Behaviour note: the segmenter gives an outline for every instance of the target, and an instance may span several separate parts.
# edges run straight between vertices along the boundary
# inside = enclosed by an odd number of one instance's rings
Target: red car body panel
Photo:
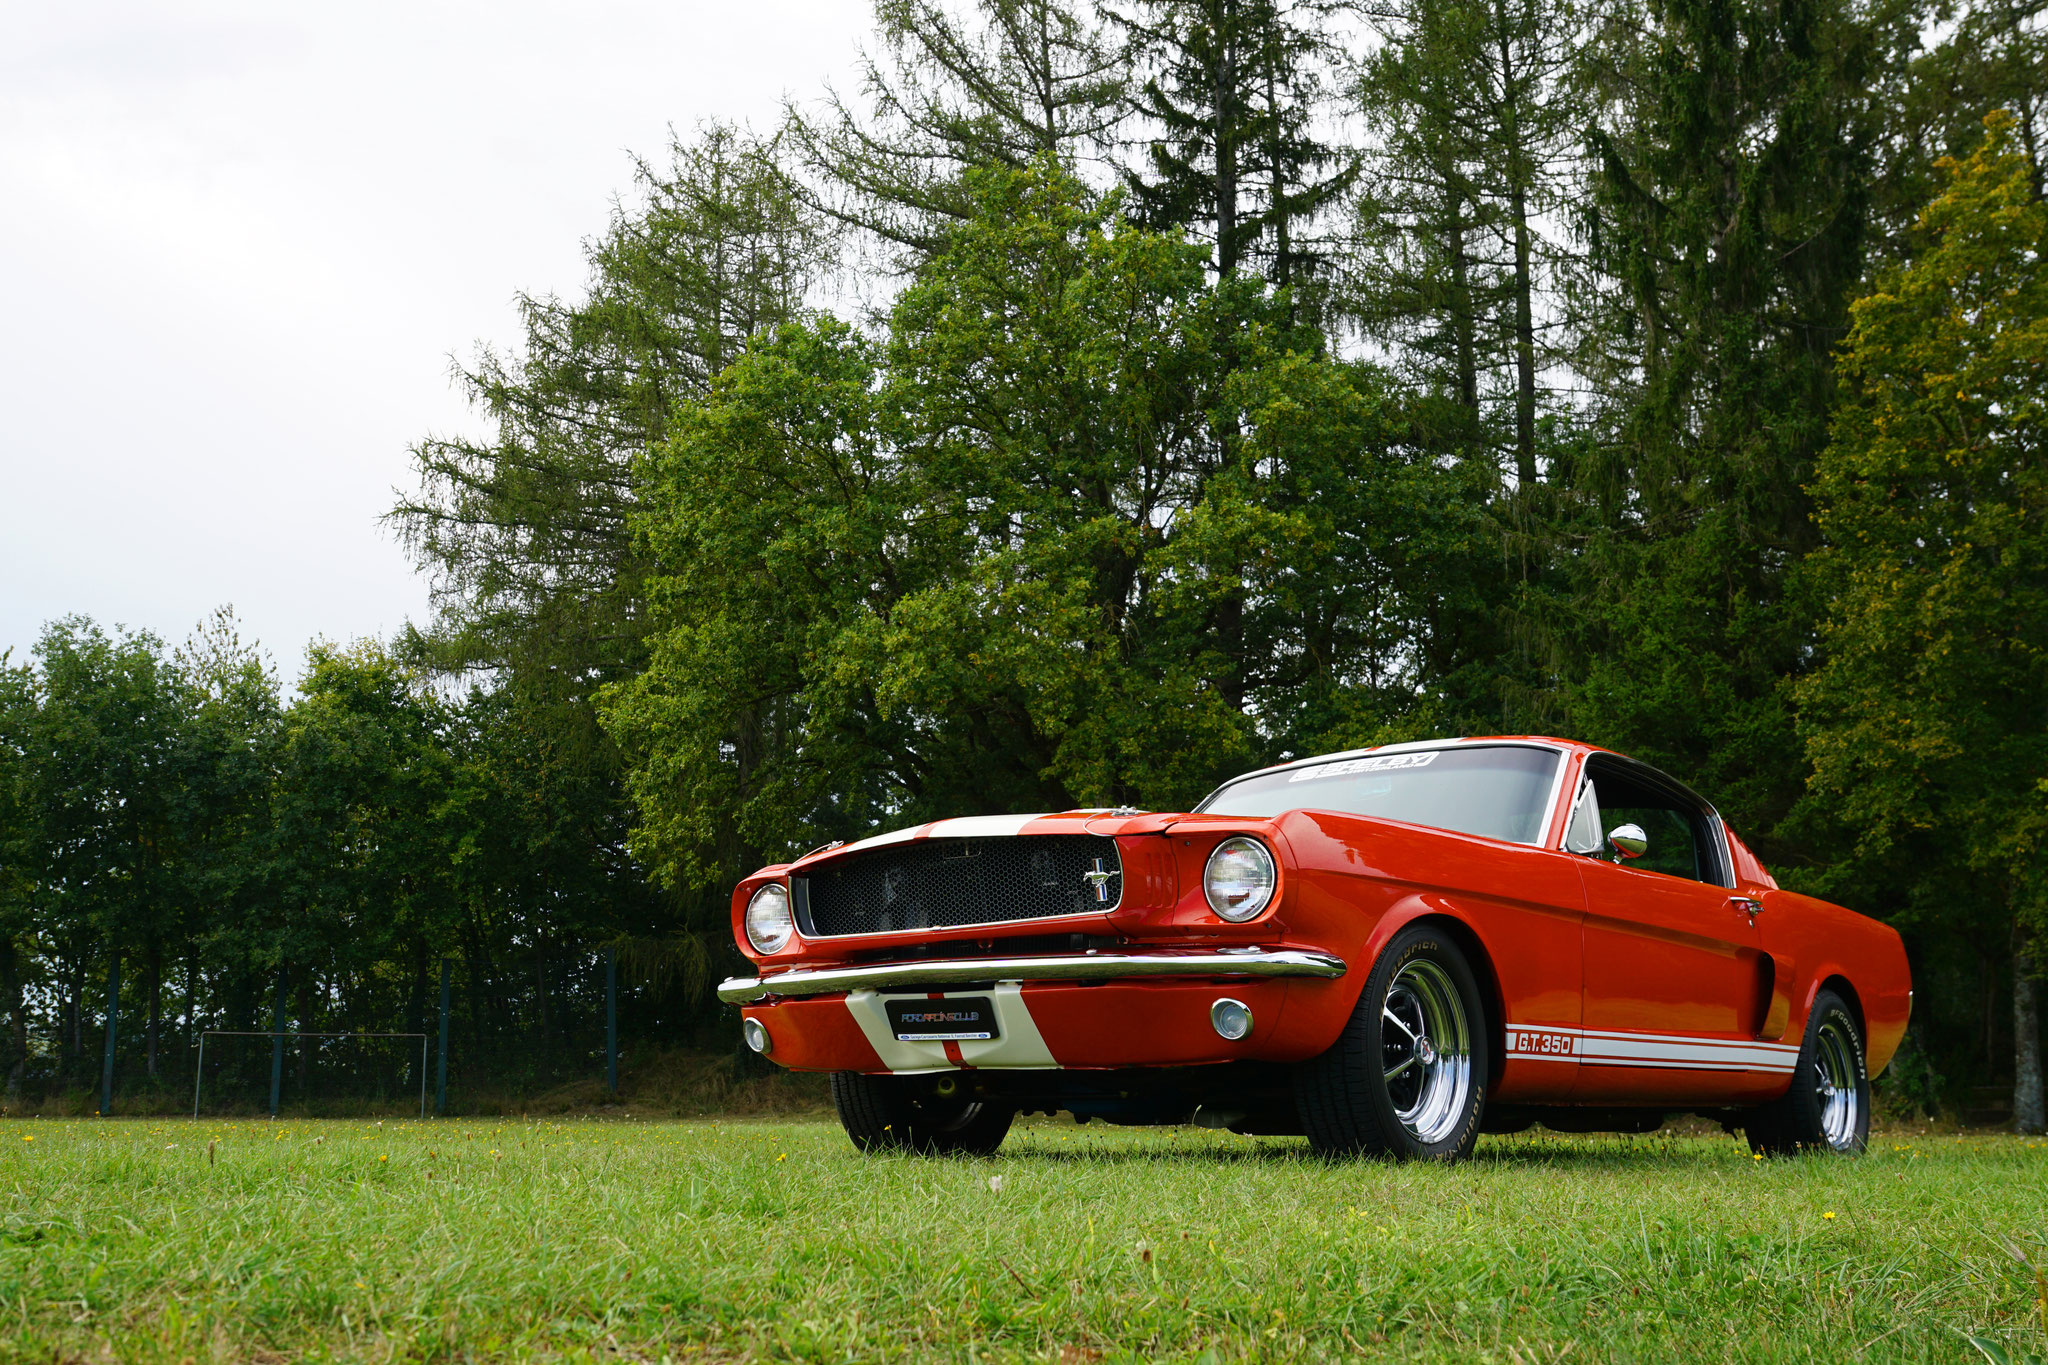
[[[791,1069],[914,1072],[987,1067],[1086,1070],[1305,1060],[1328,1049],[1346,1024],[1380,949],[1405,926],[1425,919],[1459,942],[1481,981],[1492,1070],[1489,1101],[1550,1105],[1699,1106],[1753,1104],[1784,1093],[1816,992],[1832,984],[1863,1014],[1869,1074],[1880,1073],[1898,1047],[1911,1005],[1910,977],[1898,934],[1883,923],[1780,888],[1732,830],[1725,834],[1734,887],[1695,881],[1564,851],[1571,801],[1593,746],[1535,736],[1454,743],[1535,743],[1564,755],[1540,845],[1520,844],[1325,809],[1297,809],[1272,818],[1094,812],[936,822],[763,869],[734,888],[734,936],[761,973],[742,1015],[767,1027],[773,1060]],[[923,838],[1080,833],[1114,837],[1122,864],[1121,899],[1097,914],[807,940],[800,933],[773,955],[755,951],[744,932],[745,909],[756,889],[869,849]],[[887,1031],[874,990],[777,997],[779,971],[853,966],[914,952],[942,959],[1000,952],[1003,942],[1074,933],[1123,951],[1306,949],[1343,959],[1342,976],[1013,982],[997,987],[1000,1043],[900,1043]],[[1241,834],[1264,841],[1278,864],[1278,886],[1266,908],[1247,924],[1228,924],[1210,910],[1202,888],[1204,863],[1220,841]],[[1210,1026],[1210,1005],[1225,996],[1248,1005],[1256,1022],[1248,1037],[1229,1042]]]

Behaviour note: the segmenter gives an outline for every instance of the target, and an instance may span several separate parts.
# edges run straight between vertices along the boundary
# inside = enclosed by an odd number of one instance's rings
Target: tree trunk
[[[6,1100],[10,1106],[19,1105],[27,1057],[27,1044],[18,951],[12,938],[0,942],[0,1006],[7,1010],[9,1017],[9,1062],[6,1086]]]
[[[84,968],[81,960],[74,968],[71,976],[68,1005],[69,1019],[68,1035],[69,1071],[82,1065],[82,1001]]]
[[[2016,952],[2013,961],[2013,1016],[2015,1044],[2013,1109],[2017,1131],[2028,1134],[2040,1134],[2048,1130],[2048,1113],[2044,1113],[2044,1095],[2039,1016],[2032,958],[2025,952]]]
[[[1516,464],[1518,484],[1523,490],[1533,489],[1539,479],[1536,452],[1536,363],[1533,334],[1533,287],[1531,277],[1531,248],[1525,188],[1518,182],[1512,189],[1511,200],[1515,237],[1515,306],[1517,390],[1516,405]]]
[[[1453,294],[1451,306],[1460,404],[1477,420],[1478,404],[1475,328],[1469,274],[1470,260],[1462,194],[1455,188],[1448,170],[1445,177],[1450,209],[1449,228]]]
[[[1217,256],[1219,278],[1228,279],[1235,274],[1238,262],[1236,210],[1238,196],[1236,142],[1239,132],[1234,104],[1236,92],[1235,48],[1237,40],[1235,0],[1223,0],[1218,7],[1217,62],[1214,79],[1213,127],[1216,185]]]
[[[1501,124],[1505,146],[1514,255],[1515,360],[1517,381],[1516,404],[1516,469],[1519,488],[1533,490],[1538,478],[1536,455],[1536,387],[1533,310],[1532,247],[1528,208],[1529,159],[1521,140],[1524,92],[1517,74],[1504,16],[1496,12],[1500,30]]]
[[[1290,213],[1287,207],[1280,141],[1281,116],[1277,94],[1275,73],[1277,40],[1269,26],[1266,38],[1267,51],[1263,57],[1266,80],[1266,103],[1265,118],[1268,137],[1268,159],[1271,178],[1271,202],[1269,208],[1275,231],[1274,284],[1283,289],[1292,284],[1292,259],[1290,233]],[[1289,301],[1289,314],[1293,315],[1293,302]]]
[[[304,1036],[302,1032],[314,1028],[314,986],[313,973],[308,970],[300,987],[299,1025],[302,1035],[298,1040],[299,1063],[298,1068],[298,1088],[303,1101],[310,1095],[310,1039]]]
[[[152,1082],[158,1077],[158,1049],[161,1014],[161,949],[152,944],[146,960],[148,1004],[148,1015],[146,1029],[146,1074]]]

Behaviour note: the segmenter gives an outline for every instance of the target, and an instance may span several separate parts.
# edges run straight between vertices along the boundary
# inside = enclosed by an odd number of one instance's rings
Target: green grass
[[[587,1122],[151,1122],[0,1122],[0,1358],[157,1360],[416,1359],[1329,1359],[1367,1357],[1503,1361],[1980,1360],[1963,1334],[1986,1335],[2019,1357],[2048,1348],[2037,1266],[2048,1267],[2048,1145],[2007,1137],[1881,1136],[1866,1159],[1757,1162],[1726,1137],[1485,1139],[1478,1160],[1456,1168],[1314,1162],[1295,1141],[1043,1125],[1018,1130],[996,1160],[860,1159],[830,1122],[640,1124]]]

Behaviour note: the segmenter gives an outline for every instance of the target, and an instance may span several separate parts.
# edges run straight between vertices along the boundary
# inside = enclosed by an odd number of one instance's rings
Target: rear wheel
[[[1792,1084],[1783,1097],[1749,1111],[1743,1126],[1752,1149],[1761,1154],[1786,1154],[1803,1151],[1861,1154],[1868,1142],[1871,1102],[1861,1028],[1854,1013],[1837,993],[1826,989],[1816,995],[1794,1071]]]
[[[1474,976],[1462,952],[1447,937],[1425,925],[1398,933],[1375,964],[1344,1031],[1329,1050],[1297,1068],[1295,1090],[1303,1123],[1314,1150],[1329,1155],[1386,1153],[1400,1159],[1454,1160],[1469,1154],[1477,1139],[1483,1107],[1486,1069],[1484,1016]]]
[[[1012,1108],[984,1103],[965,1095],[941,1093],[941,1088],[953,1085],[952,1078],[877,1076],[854,1072],[834,1072],[830,1085],[838,1116],[855,1146],[865,1153],[896,1150],[938,1155],[987,1155],[1002,1144],[1016,1113]]]

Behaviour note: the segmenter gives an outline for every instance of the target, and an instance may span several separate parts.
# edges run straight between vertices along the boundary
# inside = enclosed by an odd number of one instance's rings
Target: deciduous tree
[[[1824,544],[1811,563],[1828,601],[1824,664],[1798,687],[1814,791],[1855,834],[1851,870],[1902,890],[1904,919],[1939,932],[1988,934],[1994,954],[2015,933],[2015,1110],[2025,1131],[2043,1129],[2039,1029],[2029,975],[2048,930],[2048,715],[2041,702],[2048,693],[2048,208],[2036,195],[2012,116],[1994,116],[1986,142],[1964,162],[1948,161],[1949,185],[1921,216],[1913,257],[1857,302],[1843,358],[1844,396],[1814,486]]]

